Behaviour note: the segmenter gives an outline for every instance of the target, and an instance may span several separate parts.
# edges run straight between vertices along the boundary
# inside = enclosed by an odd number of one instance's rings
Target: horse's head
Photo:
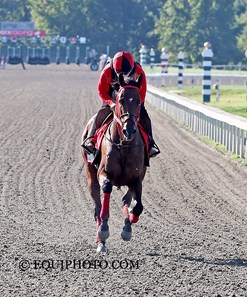
[[[119,82],[121,86],[116,99],[115,116],[121,129],[119,129],[121,139],[125,141],[131,141],[134,137],[137,130],[137,121],[139,117],[141,103],[140,99],[139,90],[142,78],[141,75],[138,81],[130,81],[126,82],[121,74],[120,74],[119,78]]]

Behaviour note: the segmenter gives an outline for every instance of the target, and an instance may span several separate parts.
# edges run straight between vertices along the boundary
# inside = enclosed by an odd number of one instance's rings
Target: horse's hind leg
[[[136,184],[129,187],[129,189],[123,198],[124,203],[123,207],[123,211],[125,219],[125,224],[122,230],[121,235],[122,239],[126,241],[130,241],[132,234],[132,225],[133,223],[137,223],[139,219],[139,217],[143,210],[142,199],[141,201],[142,191],[142,185],[141,181],[137,182],[136,183]],[[129,207],[131,202],[132,196],[136,199],[136,204],[131,212],[129,212]]]
[[[105,245],[105,241],[102,241],[100,237],[98,235],[98,231],[101,224],[101,216],[100,218],[101,208],[100,187],[98,180],[97,172],[98,172],[95,166],[89,163],[88,164],[87,155],[82,147],[81,153],[85,164],[85,165],[87,176],[88,187],[89,191],[94,203],[95,209],[94,215],[96,223],[96,236],[97,252],[99,252],[103,253],[107,252]],[[87,125],[83,132],[82,137],[82,143],[84,142],[87,137],[88,133],[89,130],[92,124],[92,118]]]
[[[94,213],[96,224],[96,236],[97,252],[100,253],[106,253],[107,251],[106,247],[105,246],[105,239],[99,236],[98,234],[101,227],[102,221],[101,215],[101,211],[102,205],[101,207],[100,190],[100,186],[98,182],[97,175],[97,171],[95,167],[90,164],[89,163],[89,168],[88,170],[90,178],[88,178],[88,186],[91,196],[93,199],[95,206],[95,213]]]
[[[98,230],[100,223],[101,200],[100,197],[100,186],[97,177],[97,170],[93,164],[88,163],[86,154],[85,153],[83,149],[82,150],[82,156],[84,160],[86,170],[88,187],[91,198],[92,197],[94,204],[94,216],[96,223],[96,243],[98,246],[101,242],[100,238],[98,236]]]
[[[122,209],[124,217],[124,224],[125,224],[122,230],[120,235],[123,240],[128,241],[131,239],[132,233],[132,229],[131,224],[129,218],[129,209],[131,202],[133,193],[128,189],[124,196],[122,197],[123,205]]]

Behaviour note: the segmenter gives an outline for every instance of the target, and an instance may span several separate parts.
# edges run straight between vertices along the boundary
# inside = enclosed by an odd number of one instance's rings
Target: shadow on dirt
[[[218,258],[210,260],[209,259],[192,257],[193,256],[184,256],[180,257],[180,260],[185,260],[193,262],[197,262],[215,265],[233,266],[246,267],[247,267],[247,259],[218,259]]]

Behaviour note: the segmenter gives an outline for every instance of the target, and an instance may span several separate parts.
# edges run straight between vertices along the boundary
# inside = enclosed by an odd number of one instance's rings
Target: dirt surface
[[[153,124],[154,136],[163,154],[152,160],[144,181],[143,197],[144,211],[139,222],[133,228],[133,239],[128,243],[121,241],[119,234],[123,224],[121,213],[121,196],[124,190],[114,189],[111,202],[110,235],[108,242],[109,254],[102,256],[95,253],[95,225],[93,217],[93,207],[87,189],[84,167],[80,153],[80,140],[82,131],[87,121],[101,105],[96,93],[96,88],[99,72],[92,72],[85,66],[61,66],[28,67],[25,71],[18,66],[9,66],[4,70],[0,70],[0,145],[1,149],[0,170],[0,243],[0,296],[33,296],[159,296],[247,296],[247,167],[236,163],[221,153],[207,146],[192,134],[160,112],[147,105]]]

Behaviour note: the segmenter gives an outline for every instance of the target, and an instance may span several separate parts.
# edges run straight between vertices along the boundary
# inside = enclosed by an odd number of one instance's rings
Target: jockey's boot
[[[160,155],[160,150],[157,145],[154,141],[153,138],[150,137],[149,150],[149,157],[152,158],[156,157],[159,153]]]
[[[95,148],[94,142],[92,140],[95,134],[97,129],[102,126],[102,124],[106,121],[108,117],[112,115],[112,111],[108,105],[103,105],[96,115],[94,116],[91,128],[88,132],[88,134],[87,138],[82,145],[86,153],[90,155],[90,154],[94,153],[96,149]]]
[[[92,141],[88,140],[88,142],[84,144],[83,148],[84,147],[86,153],[90,155],[91,154],[93,154],[95,150],[94,143]]]
[[[144,106],[144,104],[142,104],[140,114],[141,122],[144,128],[148,135],[149,139],[149,157],[152,158],[156,156],[160,153],[160,151],[153,138],[152,127],[151,121],[146,109]]]
[[[87,154],[89,155],[94,153],[95,151],[95,146],[92,140],[94,136],[97,129],[96,126],[96,119],[94,119],[94,121],[92,125],[90,130],[89,130],[87,139],[86,140],[82,145],[82,146]]]

